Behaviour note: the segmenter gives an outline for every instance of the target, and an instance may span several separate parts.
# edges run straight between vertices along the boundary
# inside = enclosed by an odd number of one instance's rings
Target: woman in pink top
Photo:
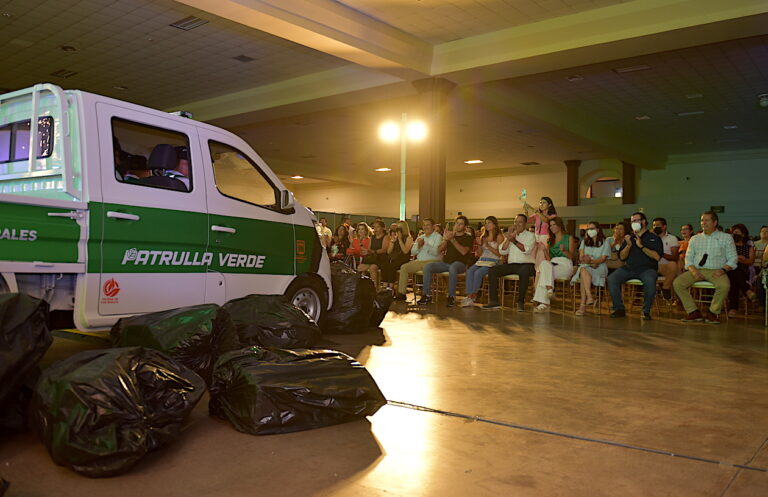
[[[532,215],[529,216],[529,222],[534,222],[535,228],[534,232],[537,240],[536,261],[536,267],[538,268],[540,262],[546,258],[546,253],[548,249],[547,245],[549,237],[549,221],[557,217],[557,213],[551,198],[546,196],[540,198],[539,206]],[[527,215],[534,208],[524,201],[524,208]]]

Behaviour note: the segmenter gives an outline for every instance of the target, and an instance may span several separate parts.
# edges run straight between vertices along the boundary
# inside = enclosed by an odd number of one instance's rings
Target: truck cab
[[[228,131],[176,115],[77,90],[65,91],[51,84],[42,84],[0,96],[0,291],[22,292],[47,300],[52,310],[71,311],[75,327],[85,332],[112,326],[120,317],[204,303],[221,303],[250,294],[283,294],[317,321],[332,303],[329,260],[317,237],[314,214],[298,203],[270,168],[246,142]]]

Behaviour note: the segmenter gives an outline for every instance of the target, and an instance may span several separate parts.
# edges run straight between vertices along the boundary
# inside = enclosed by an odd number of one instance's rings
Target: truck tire
[[[295,306],[303,310],[318,324],[325,313],[328,300],[327,292],[324,285],[314,278],[307,276],[298,276],[291,284],[284,294],[287,299]]]

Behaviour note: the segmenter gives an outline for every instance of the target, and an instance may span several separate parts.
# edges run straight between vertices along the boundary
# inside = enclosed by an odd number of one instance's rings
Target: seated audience
[[[626,262],[625,266],[617,269],[608,276],[608,286],[612,297],[613,307],[610,317],[617,318],[625,316],[625,309],[622,296],[622,284],[631,279],[638,279],[643,283],[644,301],[642,313],[643,319],[651,320],[651,309],[656,291],[658,263],[663,253],[663,243],[657,235],[647,229],[648,225],[646,215],[641,212],[634,212],[631,217],[632,235],[626,234],[619,253],[620,259]]]
[[[348,230],[345,224],[341,224],[336,229],[335,235],[332,237],[330,255],[332,260],[343,260],[346,256],[347,251],[350,247],[351,243]]]
[[[414,239],[411,234],[407,222],[402,220],[397,223],[393,223],[390,228],[389,234],[390,240],[387,250],[388,262],[382,269],[382,279],[385,284],[395,290],[395,299],[399,297],[394,286],[396,274],[403,264],[407,263],[410,259],[410,254],[414,243]]]
[[[690,224],[683,224],[680,229],[681,238],[680,243],[678,250],[678,261],[679,273],[686,271],[685,261],[685,257],[688,245],[690,239],[694,234],[693,226]]]
[[[372,229],[364,222],[357,223],[357,225],[353,235],[351,236],[350,245],[345,254],[352,257],[352,264],[355,268],[359,264],[364,256],[367,255],[370,248]]]
[[[536,236],[532,232],[525,230],[528,219],[525,214],[518,214],[512,227],[510,227],[504,235],[505,239],[500,247],[499,251],[502,256],[507,256],[507,263],[494,266],[488,271],[489,291],[489,302],[481,309],[488,310],[500,308],[499,299],[499,277],[515,274],[519,276],[519,287],[517,307],[517,311],[523,311],[530,277],[535,274],[535,261],[533,253],[536,243]]]
[[[541,261],[539,265],[534,297],[534,312],[543,312],[549,309],[550,300],[554,292],[554,279],[570,279],[573,273],[573,258],[574,246],[561,218],[556,217],[549,220],[549,234],[547,246],[539,246],[539,250],[544,253],[545,260]]]
[[[424,293],[417,303],[422,304],[431,304],[431,289],[432,275],[449,271],[449,283],[447,301],[447,307],[453,307],[455,303],[455,297],[458,275],[465,272],[470,258],[474,237],[467,232],[468,220],[465,216],[461,215],[456,218],[453,229],[446,228],[443,233],[443,240],[439,247],[439,252],[444,253],[443,260],[430,263],[424,266]]]
[[[755,243],[755,249],[756,255],[755,266],[759,267],[763,267],[763,256],[768,246],[768,226],[762,226],[760,230],[760,235],[759,239]]]
[[[327,218],[321,217],[316,225],[316,230],[321,243],[321,246],[325,248],[330,249],[332,240],[332,233],[330,229],[327,225]]]
[[[462,307],[467,307],[472,306],[477,298],[477,294],[482,285],[483,278],[488,274],[490,268],[498,264],[501,258],[501,254],[499,251],[499,246],[505,239],[500,230],[497,218],[493,216],[490,216],[485,219],[485,225],[481,231],[479,242],[475,252],[478,257],[477,261],[467,269],[466,276],[466,297],[462,302]]]
[[[679,255],[679,247],[680,243],[678,239],[667,231],[667,222],[665,218],[658,217],[653,220],[653,230],[663,242],[664,252],[659,262],[659,266],[658,271],[659,275],[664,276],[664,280],[662,283],[662,294],[666,300],[672,300],[672,294],[671,289],[674,280],[679,273],[678,259]]]
[[[610,249],[610,255],[606,264],[610,273],[614,270],[624,266],[626,263],[619,258],[619,253],[625,238],[629,233],[629,229],[625,222],[621,221],[613,227],[613,235],[607,238],[607,242]]]
[[[610,256],[611,249],[598,223],[590,221],[579,249],[579,265],[570,283],[580,282],[580,290],[581,298],[579,308],[574,312],[578,317],[585,314],[587,306],[592,306],[595,302],[592,292],[592,285],[601,287],[605,286],[608,270],[606,262]]]
[[[749,237],[748,229],[742,224],[736,224],[729,229],[733,238],[737,254],[737,266],[732,270],[727,273],[730,283],[730,287],[728,297],[728,317],[736,317],[739,306],[739,297],[743,293],[753,302],[757,300],[757,296],[751,289],[750,282],[753,278],[755,255],[755,250],[754,243]]]
[[[701,221],[702,233],[695,235],[690,239],[686,253],[686,265],[687,271],[678,277],[674,283],[674,288],[687,314],[682,322],[698,322],[705,321],[712,324],[720,324],[719,316],[730,287],[730,283],[727,273],[736,268],[738,258],[734,241],[731,236],[717,229],[718,215],[710,210],[701,214]],[[715,286],[715,292],[705,319],[697,307],[690,293],[690,288],[695,282],[707,280]]]
[[[388,261],[387,253],[390,240],[386,233],[384,222],[379,220],[373,222],[373,233],[370,239],[369,248],[361,248],[362,258],[361,262],[357,268],[358,272],[369,272],[377,290],[379,286],[379,270],[387,265]]]
[[[428,218],[423,220],[423,233],[417,237],[411,249],[411,254],[417,257],[416,259],[406,263],[401,266],[398,284],[397,294],[397,300],[407,300],[405,296],[409,274],[413,274],[423,269],[428,263],[440,260],[440,255],[439,248],[442,241],[442,236],[434,230],[434,221]]]

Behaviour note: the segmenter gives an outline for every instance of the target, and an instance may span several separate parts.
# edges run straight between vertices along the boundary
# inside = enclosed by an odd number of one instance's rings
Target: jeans
[[[476,294],[482,286],[482,280],[489,271],[492,266],[481,266],[473,265],[466,270],[466,295]]]
[[[655,296],[658,273],[655,269],[649,268],[645,268],[638,270],[632,270],[625,266],[617,269],[607,277],[608,287],[613,303],[613,310],[623,310],[625,309],[622,297],[621,285],[625,282],[631,279],[639,279],[643,284],[644,299],[643,310],[644,313],[650,313]]]
[[[449,272],[449,285],[448,296],[454,297],[455,295],[458,274],[463,274],[466,270],[466,265],[464,262],[456,261],[450,264],[443,262],[433,262],[426,265],[423,270],[424,276],[424,285],[423,290],[425,296],[429,296],[432,278],[433,273]]]
[[[530,278],[535,274],[535,265],[532,263],[513,263],[509,264],[503,264],[492,267],[488,273],[489,285],[489,304],[498,304],[499,296],[498,292],[499,278],[506,275],[517,274],[519,277],[519,289],[518,304],[524,305]]]

